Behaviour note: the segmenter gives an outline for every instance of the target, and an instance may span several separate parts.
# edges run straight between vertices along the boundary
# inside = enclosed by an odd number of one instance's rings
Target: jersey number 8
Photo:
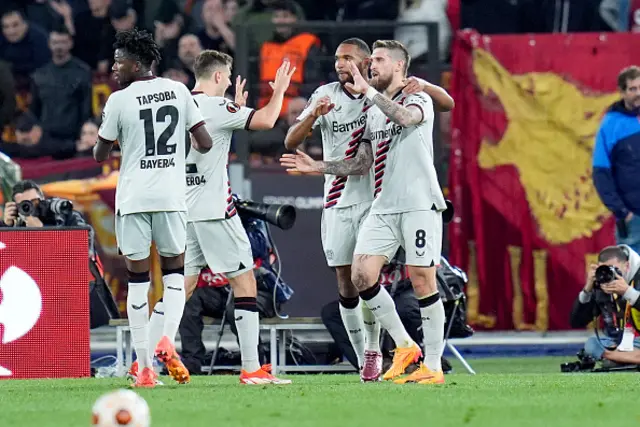
[[[145,156],[166,155],[170,155],[175,153],[177,144],[168,144],[169,139],[174,135],[179,119],[179,114],[178,110],[175,106],[165,105],[158,109],[154,120],[158,123],[164,123],[168,115],[169,123],[165,130],[160,135],[156,142],[152,109],[140,110],[140,120],[144,121],[145,141]]]

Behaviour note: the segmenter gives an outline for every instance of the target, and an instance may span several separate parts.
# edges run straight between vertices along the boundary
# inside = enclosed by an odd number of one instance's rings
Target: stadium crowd
[[[400,23],[438,21],[441,61],[449,61],[451,34],[461,28],[474,28],[485,34],[500,33],[590,31],[637,31],[640,27],[640,0],[562,0],[562,7],[550,0],[375,0],[364,2],[355,0],[143,0],[5,0],[0,6],[2,25],[0,44],[0,151],[14,158],[33,158],[50,156],[59,159],[90,155],[95,140],[104,102],[115,86],[109,75],[113,61],[112,46],[116,32],[137,26],[151,31],[162,50],[163,59],[156,72],[163,76],[180,81],[193,88],[193,61],[202,49],[215,49],[233,55],[236,49],[236,23],[251,24],[248,43],[249,55],[254,58],[248,77],[251,104],[263,106],[269,96],[268,85],[283,55],[293,53],[302,58],[276,127],[270,131],[250,136],[252,158],[257,164],[277,158],[284,149],[282,142],[288,128],[302,110],[312,90],[320,84],[333,80],[333,49],[347,34],[332,34],[330,30],[313,34],[305,30],[278,26],[303,20],[345,22],[361,20],[396,20]],[[407,45],[413,58],[413,74],[420,74],[420,67],[425,65],[428,46],[426,31],[423,27],[398,27],[392,35],[382,30],[360,35],[369,43],[378,38],[395,38]],[[314,156],[321,156],[322,149],[319,138],[311,138],[306,149]]]

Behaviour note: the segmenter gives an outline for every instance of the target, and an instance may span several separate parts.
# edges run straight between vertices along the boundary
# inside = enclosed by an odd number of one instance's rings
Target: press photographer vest
[[[294,36],[283,43],[279,43],[271,41],[263,43],[260,52],[260,97],[258,103],[258,108],[262,108],[270,101],[272,90],[268,83],[274,81],[278,69],[285,58],[289,60],[292,68],[296,66],[296,70],[291,79],[291,83],[285,94],[283,105],[281,111],[281,116],[288,111],[288,102],[299,95],[299,85],[303,83],[305,63],[307,59],[309,51],[311,47],[320,45],[320,39],[315,35],[308,33],[303,33]]]
[[[625,326],[628,322],[633,326],[635,330],[634,332],[635,336],[640,336],[640,310],[635,308],[628,303],[625,312]],[[636,284],[640,279],[640,270],[634,277],[631,281],[630,286],[636,288]]]

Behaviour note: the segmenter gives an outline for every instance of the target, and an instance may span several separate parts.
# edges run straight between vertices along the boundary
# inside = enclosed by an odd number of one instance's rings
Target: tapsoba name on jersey
[[[346,124],[342,124],[336,121],[332,121],[332,130],[334,133],[338,133],[351,132],[365,126],[367,117],[366,114],[362,114],[358,119]]]
[[[140,105],[147,105],[153,102],[162,102],[170,100],[174,100],[177,99],[175,93],[172,89],[171,91],[166,91],[152,94],[148,94],[136,97]]]

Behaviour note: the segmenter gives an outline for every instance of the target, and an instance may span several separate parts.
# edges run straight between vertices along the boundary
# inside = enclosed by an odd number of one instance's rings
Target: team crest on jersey
[[[231,113],[236,113],[242,108],[237,103],[233,102],[228,102],[226,106],[227,111],[228,111]]]

